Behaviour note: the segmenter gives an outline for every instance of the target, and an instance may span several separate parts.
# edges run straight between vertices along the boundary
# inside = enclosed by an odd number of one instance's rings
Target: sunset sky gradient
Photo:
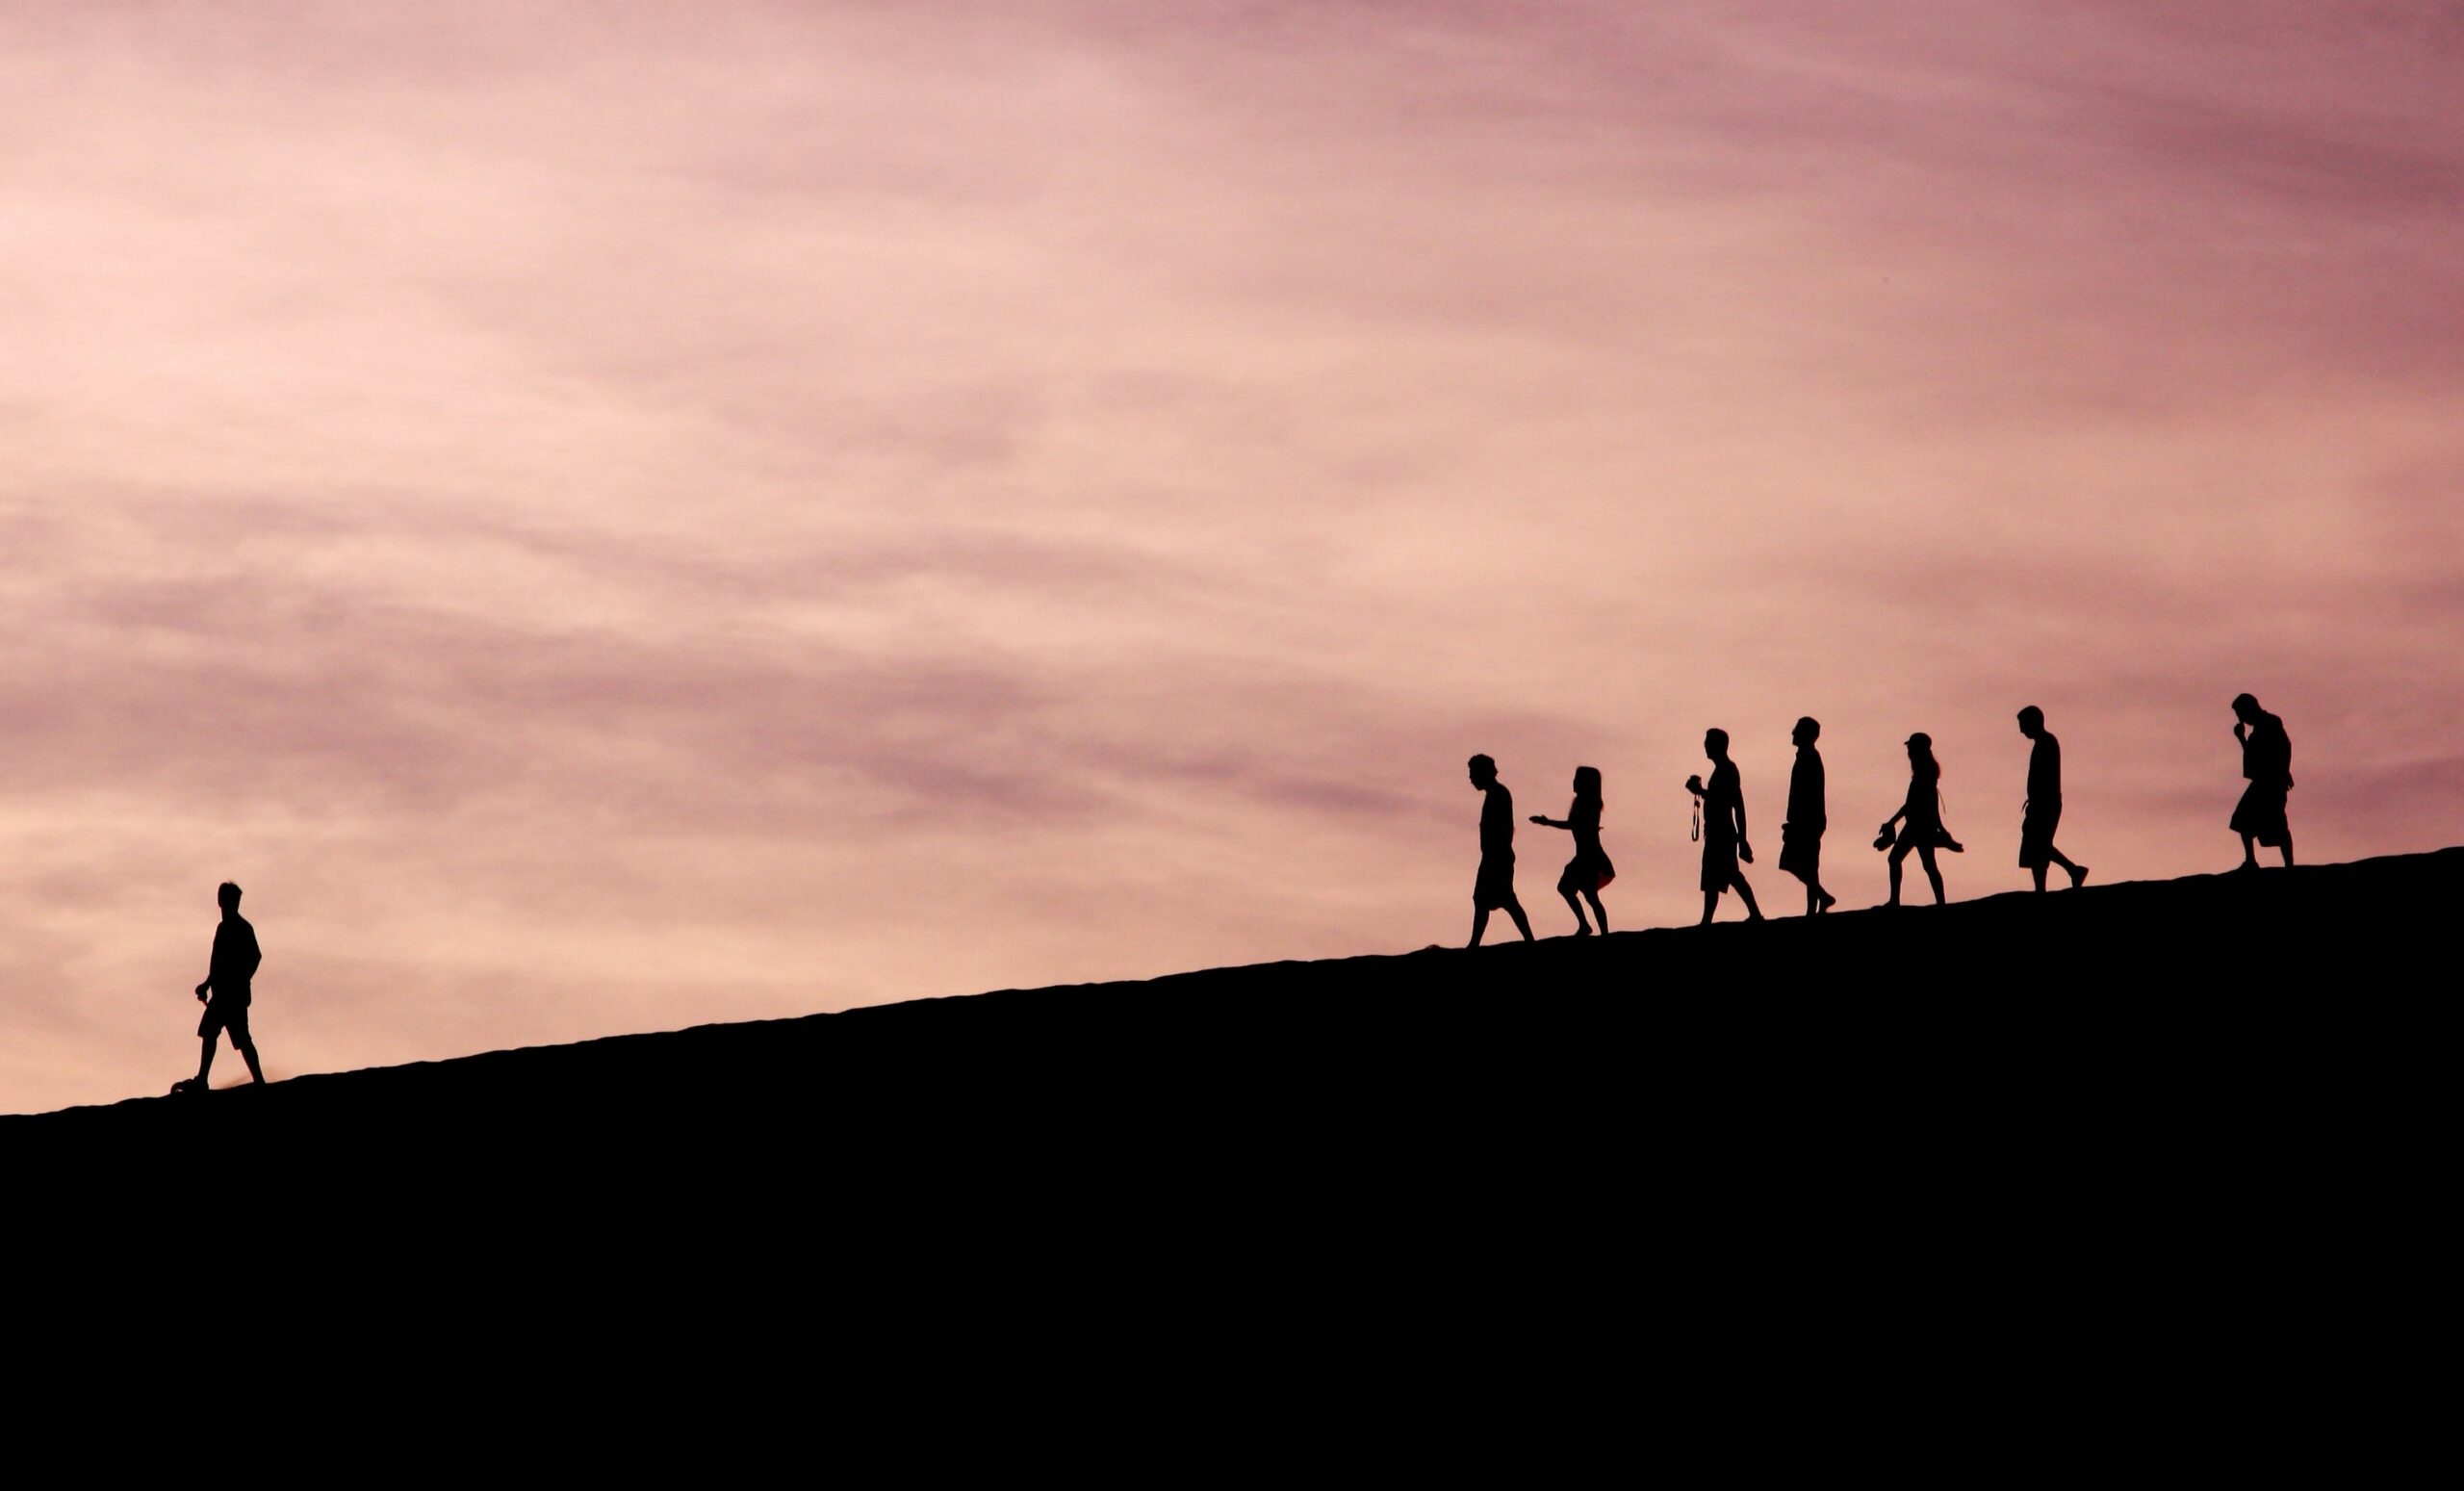
[[[1461,762],[1492,753],[1523,813],[1562,813],[1576,764],[1603,769],[1617,927],[1689,920],[1698,909],[1684,788],[1707,725],[1734,734],[1769,907],[1802,905],[1775,861],[1794,718],[1825,722],[1833,886],[1854,906],[1883,893],[1871,828],[1898,804],[1908,733],[1930,731],[1944,766],[1956,899],[2019,888],[2020,705],[2040,704],[2066,747],[2066,849],[2109,881],[2229,868],[2239,760],[2226,702],[2247,688],[2289,723],[2302,857],[2338,860],[2464,842],[2464,8],[2451,4],[0,4],[0,1112],[153,1093],[189,1070],[218,881],[240,881],[266,950],[256,1031],[275,1076],[945,993],[1458,942],[1467,933],[1478,805]],[[1544,934],[1572,926],[1552,890],[1566,836],[1524,827],[1522,891]]]

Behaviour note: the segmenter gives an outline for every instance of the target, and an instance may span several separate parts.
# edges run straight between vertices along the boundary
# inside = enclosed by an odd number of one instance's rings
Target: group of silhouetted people
[[[194,991],[207,1006],[198,1027],[201,1048],[196,1076],[175,1084],[174,1092],[205,1092],[220,1037],[227,1036],[259,1085],[266,1081],[249,1025],[252,983],[263,957],[253,927],[239,912],[242,889],[227,881],[217,888],[221,916],[212,945],[208,977]],[[1701,841],[1702,925],[1712,920],[1722,894],[1735,890],[1753,921],[1764,918],[1742,868],[1754,862],[1741,780],[1725,730],[1711,729],[1703,739],[1710,777],[1690,776],[1684,784],[1696,803],[1695,836]],[[2229,823],[2243,840],[2245,871],[2257,868],[2256,847],[2279,848],[2286,866],[2295,862],[2287,813],[2292,748],[2282,722],[2246,692],[2232,701],[2246,786]],[[1888,851],[1889,907],[1900,905],[1903,861],[1912,853],[1919,859],[1938,905],[1946,899],[1937,850],[1964,851],[1943,822],[1939,766],[1926,733],[1907,737],[1912,778],[1902,805],[1881,827],[1874,847]],[[1572,802],[1563,819],[1532,814],[1531,823],[1571,833],[1575,849],[1556,885],[1577,920],[1578,938],[1610,930],[1602,893],[1616,877],[1602,842],[1603,779],[1598,768],[1580,765],[1574,774]],[[1820,884],[1821,842],[1828,823],[1819,722],[1806,716],[1791,730],[1796,758],[1790,781],[1780,867],[1805,885],[1809,917],[1828,913],[1837,899]],[[2045,727],[2042,710],[2031,705],[2017,712],[2018,729],[2032,741],[2018,861],[2043,892],[2049,867],[2062,867],[2076,889],[2090,874],[2053,843],[2064,806],[2060,742]],[[1492,911],[1504,910],[1527,941],[1534,936],[1514,889],[1514,804],[1489,755],[1475,755],[1468,762],[1470,782],[1484,794],[1471,946],[1479,946]]]
[[[1735,890],[1751,921],[1764,918],[1742,868],[1755,862],[1741,781],[1725,730],[1710,729],[1703,741],[1711,775],[1688,777],[1685,785],[1695,802],[1694,836],[1701,843],[1702,925],[1713,920],[1722,894]],[[2286,812],[2291,747],[2281,720],[2245,692],[2232,702],[2247,785],[2230,822],[2243,840],[2245,870],[2257,868],[2255,846],[2277,847],[2289,867],[2295,861]],[[1900,906],[1904,861],[1916,856],[1938,906],[1947,901],[1937,851],[1964,852],[1944,822],[1939,767],[1930,735],[1918,731],[1905,741],[1912,774],[1903,804],[1880,828],[1873,847],[1887,852],[1888,907]],[[2031,743],[2017,860],[2041,893],[2050,869],[2060,867],[2077,889],[2091,873],[2054,844],[2063,808],[2062,747],[2037,706],[2017,711],[2018,730]],[[1805,716],[1791,730],[1796,758],[1790,781],[1779,867],[1804,884],[1808,916],[1828,913],[1838,899],[1820,884],[1821,842],[1828,824],[1819,722]],[[1583,765],[1575,772],[1573,803],[1562,820],[1534,814],[1531,823],[1573,833],[1576,852],[1558,881],[1558,890],[1576,915],[1578,938],[1609,930],[1601,893],[1615,877],[1601,839],[1603,774]],[[1527,941],[1534,936],[1514,889],[1513,806],[1493,758],[1483,753],[1469,759],[1470,782],[1484,794],[1471,946],[1479,946],[1492,911],[1506,911]]]

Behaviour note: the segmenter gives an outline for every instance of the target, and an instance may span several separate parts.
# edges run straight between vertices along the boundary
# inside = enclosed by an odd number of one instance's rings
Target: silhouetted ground
[[[898,1154],[928,1163],[937,1145],[1068,1146],[1040,1162],[1084,1174],[1166,1157],[1174,1171],[1221,1167],[1230,1182],[1259,1164],[1350,1187],[1427,1169],[1512,1185],[1577,1153],[1617,1172],[1731,1161],[1764,1144],[1790,1169],[1848,1139],[1998,1167],[2100,1143],[2148,1148],[2278,1125],[2288,1132],[2402,1100],[2369,1075],[2405,1064],[2452,985],[2464,848],[2428,855],[1881,911],[1421,953],[1219,969],[1131,983],[1014,990],[293,1079],[269,1087],[0,1118],[0,1144],[21,1156],[72,1152],[134,1163],[212,1150],[342,1158],[401,1152],[458,1169],[465,1184],[515,1180],[566,1162],[680,1163],[777,1172]],[[2345,1113],[2310,1112],[2332,1094]]]
[[[1476,1341],[1484,1372],[1563,1350],[1645,1353],[1703,1393],[1717,1373],[1876,1372],[1912,1351],[1928,1357],[1934,1393],[1967,1361],[2067,1363],[2158,1401],[2174,1348],[2262,1375],[2364,1349],[2415,1307],[2415,1268],[2442,1237],[2451,1129],[2444,1100],[2464,848],[2430,855],[1773,922],[1200,972],[1138,983],[1011,991],[526,1050],[0,1120],[19,1234],[147,1255],[117,1274],[206,1291],[281,1286],[400,1308],[404,1291],[503,1321],[546,1309],[589,1342],[654,1309],[675,1329],[781,1335],[765,1351],[827,1351],[853,1313],[1023,1344],[1065,1340],[1099,1313],[1116,1350],[1172,1355],[1255,1335],[1247,1350],[1304,1350],[1322,1388],[1346,1350],[1453,1362]],[[1612,1385],[1552,1357],[1553,1393],[1606,1393]]]

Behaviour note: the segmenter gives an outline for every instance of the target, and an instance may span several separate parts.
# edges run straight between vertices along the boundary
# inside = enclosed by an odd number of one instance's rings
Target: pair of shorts
[[[1700,887],[1706,892],[1720,892],[1731,888],[1739,876],[1736,840],[1731,838],[1707,835],[1704,841]]]
[[[1513,887],[1514,857],[1511,851],[1484,856],[1480,862],[1473,894],[1476,908],[1484,910],[1501,908],[1518,901]]]
[[[2041,807],[2031,800],[2024,812],[2018,861],[2019,867],[2033,869],[2047,867],[2052,861],[2053,842],[2063,807],[2058,801]]]
[[[2259,843],[2271,847],[2282,847],[2290,844],[2287,806],[2288,788],[2252,782],[2245,791],[2232,816],[2230,826],[2234,832],[2249,835]]]
[[[227,1032],[235,1045],[251,1039],[248,1021],[249,1002],[244,996],[235,999],[217,993],[207,1007],[198,1026],[198,1036],[208,1041]]]
[[[1821,831],[1801,831],[1790,825],[1783,825],[1783,847],[1779,864],[1781,870],[1810,883],[1818,880],[1821,844]]]

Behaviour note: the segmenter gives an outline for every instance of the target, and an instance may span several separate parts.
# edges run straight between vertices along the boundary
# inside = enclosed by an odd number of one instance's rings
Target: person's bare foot
[[[1819,905],[1817,910],[1822,913],[1828,913],[1836,903],[1837,897],[1826,891],[1817,892]]]
[[[1586,938],[1593,935],[1593,930],[1587,923],[1579,926],[1578,930],[1573,936],[1579,938]]]
[[[2083,885],[2089,874],[2089,867],[2082,865],[2073,865],[2070,870],[2071,888],[2076,889]]]

